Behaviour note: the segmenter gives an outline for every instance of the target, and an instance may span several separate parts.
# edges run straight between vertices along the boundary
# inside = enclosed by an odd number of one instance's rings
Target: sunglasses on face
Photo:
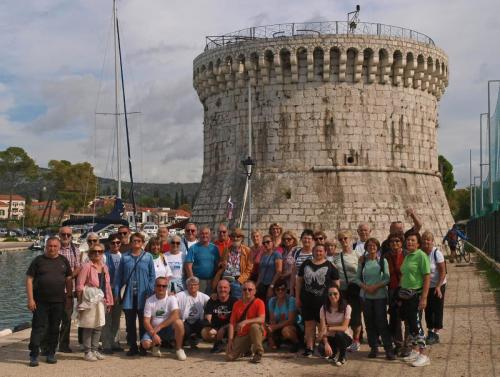
[[[114,241],[110,243],[113,245],[120,245],[121,243],[121,241]]]
[[[70,237],[73,235],[70,233],[60,233],[59,236],[62,237]]]
[[[262,242],[264,243],[262,244],[269,244],[273,241],[267,240]]]
[[[138,239],[134,239],[130,242],[138,243],[142,243],[142,240]]]
[[[185,232],[189,233],[193,233],[197,230],[193,229],[186,229]]]
[[[169,285],[156,284],[156,287],[159,288],[167,288],[168,286]]]
[[[124,236],[128,235],[130,233],[126,232],[120,232],[117,234]]]
[[[249,292],[253,291],[255,289],[253,288],[242,288],[242,291]]]
[[[94,250],[90,252],[90,255],[95,254],[93,255],[104,254],[104,250]]]
[[[317,237],[313,239],[317,241],[319,241],[317,240],[321,241],[325,238],[322,237]]]
[[[227,231],[218,231],[218,233],[223,234],[227,233]]]
[[[180,245],[180,242],[176,241],[171,241],[170,244],[173,245]]]
[[[87,242],[90,243],[96,243],[100,241],[96,239],[95,239],[88,239]]]
[[[283,238],[283,241],[292,241],[292,238]]]
[[[328,292],[328,296],[333,297],[331,296],[335,297],[340,295],[339,294],[338,292]]]

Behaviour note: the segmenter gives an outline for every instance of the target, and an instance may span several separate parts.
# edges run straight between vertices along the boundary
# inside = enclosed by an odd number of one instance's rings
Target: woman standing
[[[276,296],[271,298],[268,303],[269,318],[269,322],[266,326],[268,333],[268,342],[272,350],[278,349],[282,341],[289,341],[292,345],[290,352],[296,353],[299,348],[299,340],[296,322],[297,317],[295,297],[287,294],[286,280],[280,278],[275,284],[274,291]]]
[[[312,357],[315,340],[316,327],[320,320],[320,309],[323,304],[325,296],[329,287],[339,284],[339,275],[337,270],[326,258],[326,251],[324,245],[316,245],[313,249],[313,258],[307,260],[301,265],[297,276],[296,289],[296,305],[301,310],[302,316],[305,322],[305,339],[306,347],[303,356],[308,357]]]
[[[300,238],[302,247],[296,247],[294,254],[294,259],[295,263],[291,274],[291,278],[293,282],[294,293],[296,292],[296,288],[297,282],[296,283],[297,274],[299,270],[302,263],[309,259],[313,259],[313,252],[312,252],[314,245],[313,236],[314,232],[310,229],[304,229],[302,233]]]
[[[427,304],[427,296],[430,285],[430,264],[428,256],[419,248],[422,243],[419,232],[409,231],[406,235],[405,239],[407,254],[401,267],[401,278],[399,296],[402,305],[401,310],[402,319],[407,321],[409,328],[409,339],[414,347],[409,356],[405,357],[404,360],[411,363],[412,366],[419,367],[429,365],[430,361],[429,357],[424,353],[426,345],[425,340],[425,335],[422,329],[421,322],[421,315]]]
[[[340,289],[344,298],[346,298],[348,303],[352,309],[350,321],[349,325],[353,332],[353,341],[348,350],[352,352],[358,351],[360,347],[361,319],[361,306],[359,286],[354,281],[357,275],[359,256],[353,251],[352,234],[349,230],[339,232],[337,237],[342,251],[334,258],[334,263],[339,272],[340,278]]]
[[[283,250],[282,246],[282,241],[283,227],[277,223],[274,223],[270,225],[269,229],[269,233],[277,251],[281,254],[282,254]]]
[[[183,270],[184,262],[183,255],[181,252],[181,239],[178,235],[171,237],[170,244],[170,250],[165,255],[167,262],[171,269],[172,273],[172,277],[169,283],[170,287],[168,291],[175,294],[184,290],[183,277]]]
[[[294,289],[295,277],[293,273],[295,265],[295,258],[294,258],[298,243],[297,237],[294,232],[290,231],[285,231],[282,236],[282,245],[283,251],[282,255],[283,259],[283,271],[280,279],[284,279],[286,281],[287,289],[290,295],[294,296]]]
[[[169,281],[172,276],[172,272],[167,260],[163,254],[162,250],[163,240],[159,237],[152,237],[149,241],[146,248],[152,256],[154,265],[155,273],[155,277],[157,278],[161,276],[167,278]]]
[[[370,238],[365,241],[364,247],[365,251],[365,256],[361,258],[361,264],[358,269],[356,278],[353,280],[362,288],[360,293],[363,303],[363,312],[367,333],[370,350],[368,357],[373,358],[377,357],[378,353],[378,338],[380,335],[386,354],[387,360],[395,360],[395,356],[393,350],[392,339],[388,328],[386,307],[387,301],[387,285],[389,281],[389,270],[387,261],[383,258],[378,258],[377,253],[380,248],[380,244],[378,240],[374,238]]]
[[[103,360],[104,356],[99,353],[98,348],[102,327],[105,323],[105,312],[109,312],[113,303],[113,297],[110,282],[109,272],[103,258],[104,254],[104,245],[97,244],[90,247],[88,252],[89,262],[85,263],[78,274],[76,288],[79,313],[79,323],[81,328],[83,328],[82,338],[84,347],[84,360],[91,361]]]
[[[147,297],[154,293],[155,279],[155,270],[152,255],[143,250],[144,242],[144,236],[140,233],[133,233],[130,238],[131,250],[123,254],[120,263],[115,280],[114,291],[115,297],[120,297],[125,315],[128,349],[127,356],[133,356],[138,354],[136,322],[137,318],[139,319],[139,332],[141,340],[145,332],[144,325],[144,306]],[[141,355],[146,355],[146,351],[141,348]]]
[[[328,293],[324,300],[324,304],[321,308],[319,316],[320,318],[320,325],[319,336],[324,344],[325,354],[330,362],[334,362],[338,366],[343,366],[346,362],[346,352],[347,348],[352,342],[351,337],[346,333],[349,323],[352,309],[342,297],[337,286],[333,286],[328,289]]]
[[[259,269],[260,259],[265,249],[262,243],[262,233],[258,230],[252,230],[251,237],[253,245],[250,248],[251,252],[251,256],[253,267],[250,279],[255,282],[258,280],[258,273]]]
[[[425,317],[428,330],[428,334],[426,340],[426,344],[432,344],[439,343],[439,332],[443,327],[443,319],[444,299],[447,281],[446,276],[447,275],[444,257],[442,253],[438,248],[434,247],[434,235],[429,231],[425,231],[422,235],[422,239],[423,245],[422,250],[428,255],[430,264],[430,288],[427,297],[427,305],[425,311]]]
[[[280,253],[275,250],[274,244],[270,235],[263,236],[263,243],[265,250],[261,257],[259,267],[259,273],[257,283],[257,291],[256,296],[261,299],[266,303],[267,303],[268,298],[272,297],[274,285],[280,276],[282,271],[282,257]]]

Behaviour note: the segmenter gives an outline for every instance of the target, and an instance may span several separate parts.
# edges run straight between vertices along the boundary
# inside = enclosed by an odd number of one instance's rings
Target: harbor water
[[[30,322],[32,317],[31,312],[27,309],[27,305],[25,287],[25,278],[27,269],[33,258],[42,252],[38,251],[24,250],[26,251],[5,251],[0,254],[0,330],[8,328],[12,329],[16,326],[26,322]]]

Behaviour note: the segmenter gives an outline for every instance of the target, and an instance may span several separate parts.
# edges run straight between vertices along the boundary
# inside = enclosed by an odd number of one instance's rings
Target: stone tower
[[[252,182],[252,227],[267,231],[271,222],[279,222],[284,228],[300,232],[304,228],[322,229],[331,234],[341,228],[355,230],[360,221],[371,223],[376,237],[386,237],[390,221],[400,220],[410,225],[404,209],[413,207],[425,226],[439,238],[453,222],[440,180],[437,149],[438,103],[448,83],[448,64],[446,55],[429,37],[411,30],[378,24],[360,23],[355,30],[349,30],[346,22],[317,23],[277,25],[247,29],[219,37],[207,37],[207,48],[194,61],[193,83],[204,109],[204,164],[201,188],[192,214],[195,222],[212,226],[226,221],[226,207],[229,196],[235,203],[235,218],[241,208],[245,179],[244,170],[240,161],[247,156],[248,108],[248,80],[252,88],[253,157],[256,161]]]

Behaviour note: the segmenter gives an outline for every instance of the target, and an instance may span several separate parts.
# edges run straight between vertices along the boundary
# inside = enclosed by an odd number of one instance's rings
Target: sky
[[[112,0],[0,0],[0,150],[13,146],[21,146],[41,166],[46,166],[50,159],[91,162],[100,176],[115,177],[117,172],[113,116],[95,114],[114,112],[112,25]],[[252,26],[290,22],[345,20],[347,12],[354,9],[356,2],[316,0],[255,0],[251,1],[229,0],[118,0],[127,103],[129,122],[135,180],[143,182],[197,182],[201,180],[203,162],[202,107],[192,86],[192,60],[203,51],[206,35],[218,35]],[[492,0],[420,0],[379,0],[361,2],[360,20],[405,27],[427,34],[449,55],[450,83],[439,105],[439,151],[453,164],[459,188],[469,184],[469,148],[473,154],[473,175],[479,175],[479,114],[487,111],[487,80],[500,79],[500,51],[498,39],[500,32],[500,1]],[[123,159],[122,174],[126,175],[126,159]],[[492,94],[496,95],[498,87],[492,84]],[[124,140],[121,153],[125,153]]]

